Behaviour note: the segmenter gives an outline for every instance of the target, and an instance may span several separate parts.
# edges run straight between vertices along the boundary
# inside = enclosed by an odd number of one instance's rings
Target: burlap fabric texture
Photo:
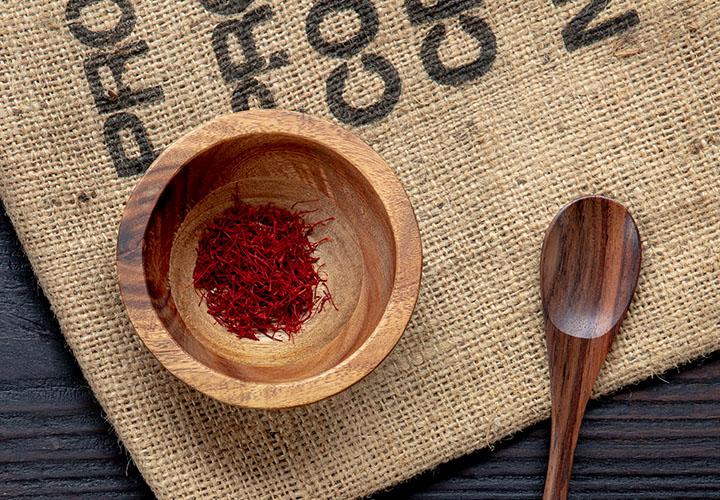
[[[436,2],[377,0],[187,0],[13,0],[2,5],[0,91],[2,96],[0,193],[71,348],[107,415],[153,490],[162,498],[337,498],[368,494],[442,462],[487,445],[548,415],[549,397],[537,271],[543,232],[559,206],[581,193],[605,194],[631,207],[644,241],[644,261],[635,302],[599,380],[597,393],[604,393],[719,348],[720,144],[720,3],[699,1],[440,0]],[[114,263],[115,240],[122,207],[139,174],[165,145],[211,117],[247,107],[284,107],[332,119],[354,130],[386,159],[404,183],[416,211],[424,243],[424,284],[411,325],[394,352],[373,374],[347,392],[315,405],[286,411],[252,411],[225,406],[190,389],[164,370],[136,337],[120,302]]]

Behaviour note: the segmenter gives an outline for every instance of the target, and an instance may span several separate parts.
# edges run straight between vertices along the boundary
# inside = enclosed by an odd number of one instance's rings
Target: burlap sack
[[[492,442],[549,414],[547,371],[538,288],[538,257],[544,230],[561,204],[582,193],[602,193],[630,206],[644,239],[644,258],[637,297],[596,388],[603,393],[720,347],[719,210],[720,86],[720,4],[713,2],[519,0],[440,0],[435,4],[413,0],[299,0],[276,2],[244,0],[14,0],[1,5],[2,56],[1,195],[71,347],[106,413],[153,490],[162,498],[272,497],[335,498],[366,494]],[[224,406],[196,392],[169,375],[144,348],[130,326],[118,294],[114,261],[115,237],[124,202],[140,173],[164,146],[207,119],[249,106],[295,108],[344,123],[371,144],[399,174],[415,207],[424,242],[424,284],[411,325],[395,351],[372,375],[345,393],[318,404],[286,411],[251,411]]]

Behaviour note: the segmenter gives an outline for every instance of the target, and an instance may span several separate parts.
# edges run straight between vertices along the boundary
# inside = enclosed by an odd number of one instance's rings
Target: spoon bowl
[[[593,338],[605,334],[621,321],[630,303],[637,281],[640,264],[640,241],[637,226],[628,211],[620,204],[606,198],[594,196],[580,198],[563,208],[552,222],[545,237],[541,260],[541,281],[543,304],[547,320],[563,333],[582,338]]]

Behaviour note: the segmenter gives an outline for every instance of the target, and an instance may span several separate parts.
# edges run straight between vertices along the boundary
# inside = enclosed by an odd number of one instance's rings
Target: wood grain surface
[[[38,288],[4,211],[0,213],[0,498],[151,498],[150,492],[109,427],[64,342],[47,303]],[[720,353],[588,405],[576,456],[570,492],[571,499],[720,499]],[[493,450],[484,450],[445,464],[389,491],[375,496],[378,500],[408,498],[429,500],[446,499],[538,499],[542,493],[548,447],[549,424],[544,422],[496,445]]]
[[[137,184],[125,207],[118,235],[117,264],[119,286],[125,307],[139,337],[167,370],[196,389],[225,403],[252,408],[283,408],[312,403],[338,393],[364,378],[390,353],[405,329],[417,300],[421,274],[422,252],[418,226],[407,194],[387,163],[356,135],[328,121],[298,113],[281,110],[254,110],[217,117],[186,134],[162,152]],[[192,277],[198,239],[209,221],[232,206],[237,198],[249,203],[272,203],[289,209],[301,202],[311,221],[335,219],[321,228],[321,236],[329,240],[317,250],[336,306],[310,319],[292,342],[277,342],[265,337],[257,341],[236,338],[215,321],[195,294]]]
[[[637,226],[626,208],[618,203],[600,196],[586,196],[577,199],[562,208],[551,223],[544,238],[540,264],[541,288],[550,376],[550,389],[552,404],[550,449],[543,499],[548,500],[563,500],[567,498],[576,444],[587,403],[598,375],[627,311],[637,284],[641,260],[641,244]]]

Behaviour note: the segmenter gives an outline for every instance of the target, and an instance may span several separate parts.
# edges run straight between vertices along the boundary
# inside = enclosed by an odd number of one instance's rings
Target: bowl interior
[[[330,148],[302,137],[275,133],[258,133],[224,141],[196,155],[180,169],[166,186],[151,214],[146,230],[143,251],[144,274],[153,307],[168,331],[183,350],[209,368],[234,378],[254,382],[283,382],[309,378],[333,367],[349,356],[368,339],[385,311],[395,278],[395,247],[388,215],[379,197],[355,166]],[[334,217],[334,221],[317,229],[311,238],[330,237],[330,241],[319,246],[317,253],[337,310],[327,304],[323,311],[310,319],[293,339],[279,342],[263,337],[258,341],[238,338],[216,323],[191,285],[198,239],[208,221],[232,205],[236,196],[248,203],[271,203],[288,208],[301,201],[299,208],[317,210],[305,217],[311,221]]]

